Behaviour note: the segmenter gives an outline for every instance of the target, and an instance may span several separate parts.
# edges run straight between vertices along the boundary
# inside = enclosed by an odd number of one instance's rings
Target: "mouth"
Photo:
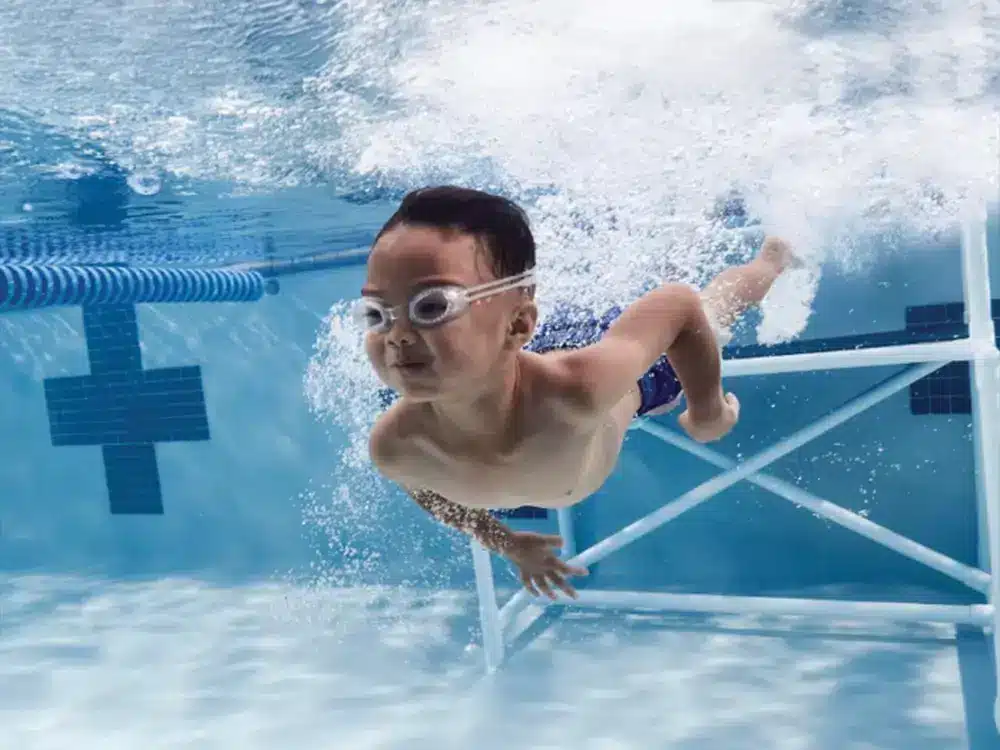
[[[390,365],[391,368],[395,370],[410,374],[420,372],[425,370],[429,367],[428,363],[422,362],[395,362]]]

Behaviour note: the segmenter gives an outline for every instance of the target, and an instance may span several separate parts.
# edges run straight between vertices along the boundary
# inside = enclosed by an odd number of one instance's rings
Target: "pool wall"
[[[309,411],[302,380],[325,314],[332,302],[356,294],[364,270],[351,267],[282,279],[282,293],[253,303],[142,305],[89,319],[88,328],[117,341],[135,320],[143,367],[177,381],[192,414],[171,439],[143,452],[89,445],[52,445],[51,392],[57,379],[93,374],[80,307],[0,315],[0,412],[2,416],[0,479],[0,569],[7,571],[126,576],[188,575],[215,579],[291,577],[314,580],[470,586],[473,577],[467,551],[459,536],[440,529],[390,486],[368,479],[345,483],[336,473],[347,437],[333,420],[321,421]],[[977,562],[977,540],[968,387],[961,369],[898,395],[774,465],[770,472],[967,563]],[[918,586],[965,598],[960,586],[742,482],[652,535],[595,566],[592,579],[602,587],[665,588],[724,593],[751,593],[844,583],[887,588]],[[883,344],[902,343],[913,328],[939,326],[943,335],[961,322],[961,288],[957,237],[934,246],[887,254],[881,263],[856,274],[826,270],[808,328],[791,349],[815,347],[847,335]],[[717,447],[731,457],[748,457],[889,376],[891,367],[865,370],[730,379],[743,404],[741,424]],[[576,509],[577,544],[581,549],[717,472],[642,433],[632,433],[618,469],[604,489]],[[990,233],[994,297],[1000,297],[1000,262],[994,221]],[[754,354],[752,324],[734,340],[734,354]],[[554,530],[555,516],[516,522],[525,528]],[[303,515],[316,504],[329,510],[322,529]],[[503,566],[497,566],[506,583],[514,581]]]

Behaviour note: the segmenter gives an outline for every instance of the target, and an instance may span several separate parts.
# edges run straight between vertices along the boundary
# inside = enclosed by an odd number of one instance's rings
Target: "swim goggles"
[[[416,328],[431,328],[442,325],[462,315],[473,303],[509,290],[534,286],[535,282],[534,269],[530,269],[522,273],[471,287],[448,285],[429,287],[414,294],[405,306],[390,307],[376,297],[363,297],[354,304],[352,316],[356,324],[370,332],[385,333],[390,329],[404,307],[409,320]]]

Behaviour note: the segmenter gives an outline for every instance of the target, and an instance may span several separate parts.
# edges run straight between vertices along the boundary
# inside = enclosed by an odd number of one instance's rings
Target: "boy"
[[[475,537],[483,546],[507,557],[519,568],[522,583],[532,594],[554,597],[554,588],[576,595],[566,578],[587,573],[558,559],[559,537],[512,530],[489,514],[490,508],[530,505],[555,508],[573,505],[598,490],[614,468],[628,426],[634,417],[662,413],[676,406],[682,391],[687,405],[678,422],[696,441],[712,441],[724,436],[738,420],[739,402],[721,389],[721,347],[718,339],[744,310],[760,301],[791,258],[784,242],[770,237],[752,263],[723,271],[700,295],[683,284],[666,284],[646,294],[623,310],[613,310],[598,320],[579,311],[551,316],[536,334],[537,309],[534,302],[535,244],[524,212],[502,197],[460,188],[438,187],[411,192],[380,232],[368,260],[367,279],[354,316],[366,329],[365,350],[380,380],[403,396],[377,420],[369,440],[372,460],[380,472],[406,489],[415,501],[440,521]]]

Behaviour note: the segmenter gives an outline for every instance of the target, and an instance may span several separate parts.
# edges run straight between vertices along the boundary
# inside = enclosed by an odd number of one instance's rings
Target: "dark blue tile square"
[[[93,375],[115,371],[141,370],[141,353],[138,330],[134,307],[130,305],[84,306],[83,311],[84,330],[87,340],[91,371]]]
[[[972,408],[971,397],[963,396],[951,396],[951,409],[950,413],[955,414],[972,414]]]
[[[944,312],[945,322],[952,323],[957,323],[961,324],[965,322],[964,317],[965,310],[964,303],[960,302],[946,304]]]
[[[160,482],[154,445],[106,445],[102,447],[111,513],[132,515],[141,514],[163,514],[163,508]]]
[[[905,312],[905,323],[907,328],[914,327],[924,322],[925,322],[925,308],[917,306],[912,307],[908,307]]]

